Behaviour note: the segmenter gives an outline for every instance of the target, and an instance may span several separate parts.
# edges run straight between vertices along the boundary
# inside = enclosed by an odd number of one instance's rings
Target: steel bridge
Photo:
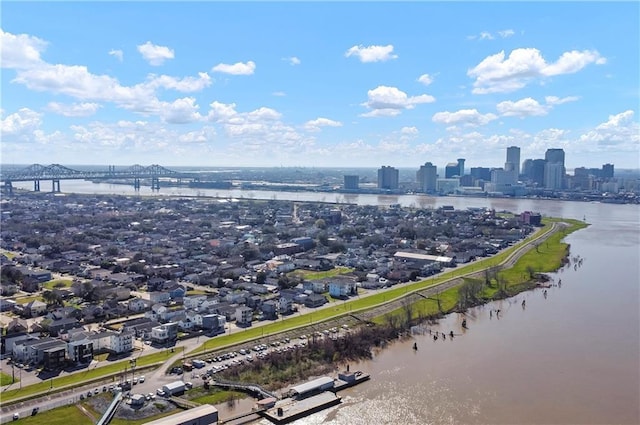
[[[58,164],[53,164],[46,166],[34,164],[23,169],[13,170],[2,170],[0,174],[0,181],[4,182],[3,190],[7,193],[13,193],[12,183],[22,181],[34,181],[34,191],[40,191],[40,182],[43,180],[52,182],[52,192],[60,192],[60,181],[77,179],[90,180],[105,180],[109,179],[132,180],[134,188],[139,189],[142,181],[149,181],[152,189],[160,189],[160,178],[173,178],[177,179],[188,178],[197,180],[197,175],[177,172],[156,164],[151,165],[146,167],[138,164],[128,167],[108,166],[108,170],[86,171],[77,170]]]

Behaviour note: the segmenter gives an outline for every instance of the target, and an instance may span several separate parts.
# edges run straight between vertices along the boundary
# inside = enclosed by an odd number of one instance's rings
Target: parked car
[[[13,420],[15,421],[19,419],[19,413],[14,413],[13,416]]]
[[[35,407],[32,409],[31,416],[35,416],[39,411],[39,407]]]

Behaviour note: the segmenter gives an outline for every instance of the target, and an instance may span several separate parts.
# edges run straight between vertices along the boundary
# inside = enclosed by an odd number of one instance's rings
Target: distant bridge
[[[109,179],[132,180],[134,188],[139,189],[141,185],[141,180],[149,180],[152,189],[160,189],[160,178],[173,178],[177,179],[186,178],[198,180],[197,175],[177,172],[156,164],[145,167],[138,164],[124,168],[118,168],[109,165],[107,170],[89,171],[76,170],[57,164],[46,165],[34,164],[23,169],[15,170],[1,170],[0,179],[4,184],[3,188],[5,192],[12,193],[13,189],[12,183],[22,181],[34,181],[34,191],[40,191],[40,181],[45,180],[52,180],[52,192],[60,192],[60,180],[70,180],[74,179],[93,180]]]

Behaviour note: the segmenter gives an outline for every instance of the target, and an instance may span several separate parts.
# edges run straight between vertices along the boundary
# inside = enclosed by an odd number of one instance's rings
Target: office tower
[[[530,173],[529,172],[528,176],[532,182],[537,184],[540,187],[544,185],[544,180],[546,160],[542,159],[534,159],[532,161]]]
[[[455,176],[459,176],[459,164],[457,163],[448,163],[445,167],[445,178],[450,179],[448,178],[452,178]]]
[[[545,154],[546,166],[545,164],[544,184],[545,188],[552,189],[564,189],[564,181],[566,172],[565,167],[565,154],[563,149],[555,148],[553,149],[548,149]]]
[[[355,175],[344,175],[344,189],[351,190],[358,190],[359,188],[359,176]]]
[[[437,167],[430,162],[425,163],[425,165],[422,165],[416,174],[418,184],[420,191],[426,193],[430,193],[435,192],[436,188],[437,174]]]
[[[390,166],[384,166],[378,170],[378,188],[382,189],[393,190],[398,189],[399,185],[399,170]]]
[[[517,181],[520,174],[520,148],[516,146],[512,146],[507,148],[506,157],[505,170],[509,171],[513,171],[515,175],[515,180]]]
[[[458,170],[458,176],[461,177],[464,175],[464,169],[465,159],[461,158],[459,158],[458,160],[457,158]]]
[[[613,178],[614,174],[614,164],[603,164],[602,167],[601,177],[605,179],[612,178]]]
[[[487,182],[491,180],[491,169],[487,167],[472,167],[470,170],[470,174],[474,179],[475,181],[480,180]]]

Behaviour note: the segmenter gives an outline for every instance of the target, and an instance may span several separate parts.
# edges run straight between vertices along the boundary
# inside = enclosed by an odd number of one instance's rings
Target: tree
[[[317,229],[322,229],[322,230],[326,229],[327,226],[325,220],[323,219],[317,219],[315,223],[315,227],[319,228]]]
[[[53,291],[48,290],[43,292],[42,297],[45,302],[48,306],[62,306],[63,304],[62,299],[59,294]]]

